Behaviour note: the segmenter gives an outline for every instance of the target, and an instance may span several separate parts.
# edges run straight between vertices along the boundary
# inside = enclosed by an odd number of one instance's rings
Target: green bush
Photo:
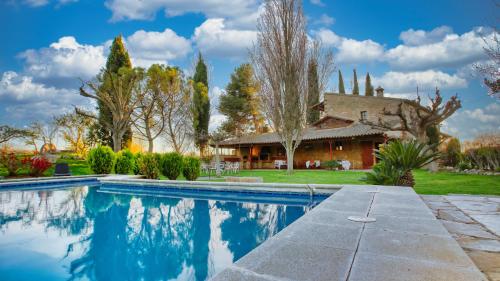
[[[144,154],[138,159],[139,173],[144,176],[148,179],[159,179],[160,172],[159,171],[157,159],[154,154],[150,153],[146,153],[148,154]]]
[[[460,161],[461,157],[461,146],[459,140],[456,138],[452,138],[448,143],[443,157],[447,166],[456,167]]]
[[[197,157],[187,156],[189,157],[184,157],[183,164],[183,176],[188,180],[192,181],[196,180],[199,177],[200,173],[201,160]]]
[[[337,168],[340,168],[342,166],[340,162],[333,160],[329,160],[331,161],[327,161],[323,162],[323,165],[327,168],[331,170],[333,170]]]
[[[129,174],[129,172],[133,170],[134,166],[135,159],[133,153],[131,152],[127,149],[117,152],[116,156],[115,173],[120,174]]]
[[[112,171],[115,158],[115,154],[112,149],[108,146],[100,146],[100,145],[94,148],[89,151],[87,162],[88,161],[91,170],[96,174],[108,174]]]
[[[173,153],[167,153],[163,155],[161,163],[161,171],[164,176],[171,180],[175,180],[178,178],[182,171],[183,165],[183,156],[180,154],[176,152],[171,152]]]
[[[140,174],[139,166],[139,162],[143,155],[141,152],[139,152],[134,155],[134,161],[133,165],[132,170],[135,176]]]

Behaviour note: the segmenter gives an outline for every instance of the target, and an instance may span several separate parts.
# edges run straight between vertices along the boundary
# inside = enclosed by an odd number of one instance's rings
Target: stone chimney
[[[376,93],[376,96],[379,97],[384,97],[384,89],[380,86],[379,86],[375,89]]]

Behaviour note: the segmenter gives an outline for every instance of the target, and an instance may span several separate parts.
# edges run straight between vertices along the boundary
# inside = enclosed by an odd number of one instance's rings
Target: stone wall
[[[358,122],[361,118],[361,111],[367,111],[367,120],[371,122],[377,123],[384,108],[388,110],[395,111],[400,103],[405,100],[400,99],[386,97],[342,95],[331,93],[326,93],[324,96],[324,105],[325,109],[324,114],[353,120]]]

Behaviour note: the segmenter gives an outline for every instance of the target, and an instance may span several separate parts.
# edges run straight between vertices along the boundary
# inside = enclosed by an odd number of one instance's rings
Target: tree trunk
[[[288,145],[284,148],[286,149],[287,161],[287,174],[291,175],[293,172],[293,165],[294,151],[292,147],[291,146],[293,145]]]
[[[121,150],[121,139],[122,139],[119,135],[121,134],[114,133],[112,137],[113,139],[113,148],[114,152],[117,152]]]
[[[153,144],[154,146],[153,141],[153,139],[149,138],[148,141],[148,152],[151,153],[153,152]]]
[[[220,163],[219,150],[218,143],[216,143],[216,149],[215,147],[216,152],[215,155],[216,171],[216,176],[219,177],[220,177],[221,173],[220,167]]]

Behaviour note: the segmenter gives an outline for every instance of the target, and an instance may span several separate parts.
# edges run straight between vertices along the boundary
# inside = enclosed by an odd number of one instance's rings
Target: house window
[[[336,141],[335,144],[335,150],[338,151],[342,151],[343,149],[343,143],[339,141]]]
[[[361,116],[361,120],[363,121],[367,120],[367,111],[362,111],[360,112]]]

